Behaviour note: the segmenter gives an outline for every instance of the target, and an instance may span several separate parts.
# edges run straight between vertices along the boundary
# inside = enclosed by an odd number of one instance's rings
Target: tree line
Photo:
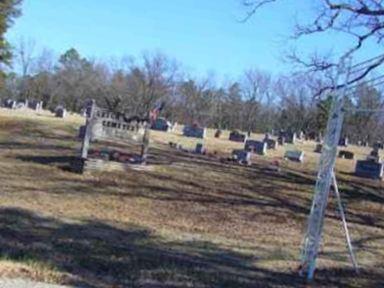
[[[80,112],[87,99],[95,99],[98,105],[114,111],[134,115],[146,115],[158,102],[166,102],[162,115],[171,121],[186,124],[196,123],[203,126],[221,129],[235,129],[263,133],[281,129],[294,131],[319,132],[325,129],[331,103],[330,95],[320,98],[314,97],[321,86],[325,85],[323,81],[310,74],[294,74],[274,77],[267,72],[256,69],[246,70],[238,79],[219,84],[211,77],[199,78],[189,76],[176,61],[160,53],[147,53],[138,59],[127,57],[110,63],[91,60],[84,57],[73,47],[55,59],[52,53],[44,51],[37,57],[32,57],[32,45],[22,40],[14,49],[14,60],[20,73],[9,73],[0,92],[0,98],[27,99],[42,100],[46,109],[54,109],[59,105],[63,105],[71,112]],[[353,138],[378,138],[382,133],[382,116],[369,113],[352,113],[347,114],[344,133]],[[348,104],[349,108],[379,109],[383,106],[384,100],[382,92],[362,82],[350,94]]]

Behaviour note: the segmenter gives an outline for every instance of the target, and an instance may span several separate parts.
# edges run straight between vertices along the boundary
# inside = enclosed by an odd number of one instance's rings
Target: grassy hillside
[[[223,164],[215,158],[197,157],[170,149],[166,144],[171,141],[193,146],[193,140],[184,138],[176,132],[172,134],[153,131],[150,151],[151,171],[130,171],[126,173],[96,173],[80,175],[68,171],[69,162],[78,152],[80,145],[76,140],[77,128],[84,122],[80,117],[72,116],[64,120],[55,118],[49,113],[39,114],[0,110],[0,276],[23,277],[51,282],[96,287],[300,287],[303,283],[296,273],[299,263],[299,253],[311,201],[318,155],[312,152],[316,144],[309,142],[299,143],[296,149],[305,149],[307,158],[304,164],[282,161],[283,151],[294,147],[281,148],[265,157],[255,157],[253,166],[247,167]],[[354,161],[338,160],[337,173],[361,272],[357,277],[353,274],[347,253],[342,229],[334,199],[330,199],[325,226],[325,233],[314,287],[378,287],[384,283],[384,201],[382,182],[357,178],[350,173],[354,170]],[[241,145],[223,139],[214,139],[211,132],[205,143],[209,150],[222,155]],[[268,163],[279,160],[282,168],[280,172],[267,170]],[[369,150],[352,146],[359,159],[363,158]]]

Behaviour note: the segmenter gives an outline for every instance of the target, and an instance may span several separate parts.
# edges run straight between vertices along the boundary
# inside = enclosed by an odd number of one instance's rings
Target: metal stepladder
[[[336,83],[335,87],[341,87],[333,89],[331,112],[328,119],[327,128],[321,155],[320,160],[312,205],[308,220],[307,231],[304,238],[301,256],[300,275],[305,276],[310,282],[313,278],[316,265],[316,261],[321,240],[326,208],[331,187],[333,184],[333,190],[335,194],[346,238],[347,245],[352,263],[357,272],[358,268],[349,234],[344,212],[335,176],[334,169],[337,153],[337,149],[340,138],[344,116],[344,104],[351,71],[351,61],[350,57],[343,57],[340,62],[337,69]],[[341,86],[339,83],[341,77],[344,78]]]

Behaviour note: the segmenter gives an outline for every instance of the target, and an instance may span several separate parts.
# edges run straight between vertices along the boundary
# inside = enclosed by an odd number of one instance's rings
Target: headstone
[[[278,142],[276,140],[270,139],[264,139],[264,141],[267,145],[267,149],[271,149],[276,150],[278,146]]]
[[[152,130],[168,132],[171,129],[172,125],[171,123],[164,118],[160,117],[159,117],[152,123],[151,128]]]
[[[316,153],[321,153],[322,151],[322,149],[323,145],[319,143],[316,145],[316,147],[314,151]]]
[[[296,133],[292,133],[288,132],[287,134],[286,132],[285,141],[285,142],[291,144],[295,144],[296,140],[297,136],[296,138]]]
[[[316,137],[316,142],[318,143],[322,143],[323,141],[323,137],[321,132],[319,132]]]
[[[238,131],[234,130],[236,131],[232,131],[229,136],[229,140],[231,141],[243,143],[247,140],[247,135],[243,134]]]
[[[28,100],[21,100],[23,101],[19,101],[16,103],[16,107],[14,108],[19,109],[27,108],[28,106]]]
[[[378,163],[373,161],[363,160],[358,160],[355,167],[355,174],[358,176],[366,178],[377,179],[382,179],[383,175],[383,163]]]
[[[55,111],[55,117],[61,118],[65,118],[67,113],[66,109],[64,107],[60,106],[58,106]]]
[[[304,132],[302,131],[301,131],[297,134],[297,138],[300,140],[303,140],[305,136]]]
[[[223,132],[219,129],[218,128],[215,132],[214,137],[216,138],[220,138],[220,137],[222,133]]]
[[[288,132],[284,131],[280,131],[278,139],[279,145],[284,145],[285,143],[294,144],[295,144],[296,140],[296,133]],[[283,144],[280,144],[281,143]]]
[[[267,144],[268,143],[254,140],[248,140],[245,142],[245,146],[244,150],[255,153],[259,155],[265,155],[267,151]]]
[[[239,150],[233,150],[232,153],[232,159],[241,164],[250,165],[251,163],[251,153],[247,151],[237,149]]]
[[[377,147],[373,149],[370,153],[371,154],[367,156],[367,161],[371,161],[379,163],[380,161],[381,163],[381,159],[380,155],[379,150]]]
[[[379,150],[380,149],[384,149],[384,146],[383,142],[378,141],[374,143],[373,148]]]
[[[339,158],[349,159],[350,160],[354,159],[354,153],[349,151],[344,150],[340,150],[342,151],[339,151]]]
[[[28,108],[29,108],[35,111],[39,111],[42,110],[43,106],[43,101],[35,100],[30,100],[32,101],[28,101]]]
[[[304,152],[302,151],[296,151],[290,150],[285,152],[284,158],[289,160],[299,162],[303,162],[304,160]]]
[[[79,131],[78,136],[79,139],[84,139],[86,131],[86,125],[83,125],[79,127]]]
[[[202,143],[198,143],[197,145],[196,143],[195,152],[197,154],[205,154],[205,152],[206,152],[204,147]]]
[[[11,99],[6,99],[5,101],[4,99],[3,105],[5,108],[12,109],[16,109],[16,104],[17,104],[15,100]]]
[[[348,139],[347,137],[343,137],[341,138],[340,138],[339,142],[339,146],[342,146],[347,147],[348,145]]]
[[[318,137],[317,133],[314,131],[312,131],[308,133],[305,133],[306,140],[316,140]]]
[[[200,138],[202,139],[205,138],[206,132],[206,128],[203,128],[196,125],[192,125],[194,126],[184,126],[183,133],[183,135],[187,137]]]

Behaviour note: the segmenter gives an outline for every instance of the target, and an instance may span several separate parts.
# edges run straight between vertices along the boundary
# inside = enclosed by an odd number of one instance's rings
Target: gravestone
[[[377,163],[381,162],[381,158],[380,155],[379,150],[377,147],[373,149],[370,153],[371,154],[367,156],[367,160],[370,161],[377,162]]]
[[[304,132],[302,131],[300,131],[297,135],[297,139],[302,140],[304,140],[305,136]]]
[[[84,139],[86,131],[86,125],[83,125],[79,127],[78,138],[80,139]]]
[[[318,143],[322,143],[323,141],[323,136],[321,132],[319,132],[316,137],[316,142]]]
[[[285,142],[291,144],[295,144],[296,142],[296,137],[297,139],[296,133],[294,133],[288,132],[287,134],[286,132],[285,141]]]
[[[303,151],[293,150],[289,150],[285,152],[284,157],[286,159],[297,162],[303,162],[304,160],[304,153]]]
[[[340,150],[342,151],[339,151],[339,158],[342,158],[352,160],[354,159],[354,153],[349,151],[344,150]]]
[[[32,101],[28,101],[28,108],[29,108],[35,111],[41,111],[43,107],[43,101],[35,100],[30,100]]]
[[[67,114],[67,112],[65,108],[61,106],[58,106],[55,110],[55,117],[60,118],[65,118]]]
[[[270,139],[264,139],[264,141],[267,145],[267,149],[271,149],[276,150],[278,146],[278,142],[275,140],[268,138]]]
[[[203,128],[196,125],[191,125],[193,126],[184,126],[183,133],[183,135],[187,137],[200,138],[202,139],[205,138],[206,134],[206,128]]]
[[[250,165],[251,163],[251,153],[247,151],[238,149],[232,151],[232,156],[233,160],[241,164]]]
[[[172,124],[164,118],[160,117],[159,117],[151,124],[151,128],[152,130],[168,132],[170,129],[171,131]]]
[[[339,146],[348,147],[348,144],[349,142],[347,137],[344,137],[340,138],[339,142]]]
[[[322,149],[323,145],[319,143],[318,144],[317,142],[316,147],[314,151],[316,153],[321,153],[322,151]]]
[[[268,143],[254,140],[248,140],[245,142],[245,146],[244,150],[255,153],[259,155],[266,155],[267,149],[267,144]]]
[[[355,170],[355,174],[360,177],[375,179],[382,179],[383,175],[383,163],[366,160],[358,160],[356,163]]]
[[[7,99],[3,101],[3,105],[5,108],[12,109],[16,109],[16,106],[17,102],[15,100],[11,99]]]
[[[380,149],[384,149],[384,146],[383,142],[378,141],[374,143],[373,148],[379,150]]]
[[[85,128],[80,128],[79,134],[83,138],[80,158],[72,164],[72,169],[77,172],[83,172],[89,170],[120,170],[124,171],[133,164],[145,164],[149,142],[149,119],[136,116],[129,117],[125,114],[113,112],[96,106],[95,102],[93,101],[89,110],[89,115],[87,115]],[[107,145],[108,147],[101,149],[90,149],[92,142],[97,140],[99,144]],[[135,149],[141,152],[132,151],[133,145],[140,146]]]
[[[18,101],[17,100],[15,109],[19,109],[28,108],[28,100],[20,100],[22,101]]]
[[[216,138],[220,138],[220,137],[222,133],[223,132],[219,129],[218,128],[215,132],[214,137]]]
[[[229,140],[231,141],[243,143],[247,140],[247,135],[243,134],[238,131],[234,130],[236,131],[232,131],[229,136]]]
[[[206,152],[206,151],[202,143],[197,143],[195,149],[195,153],[198,154],[205,154]]]
[[[289,132],[285,131],[281,131],[279,132],[278,143],[280,145],[284,145],[285,143],[294,144],[295,144],[296,140],[296,133]]]

